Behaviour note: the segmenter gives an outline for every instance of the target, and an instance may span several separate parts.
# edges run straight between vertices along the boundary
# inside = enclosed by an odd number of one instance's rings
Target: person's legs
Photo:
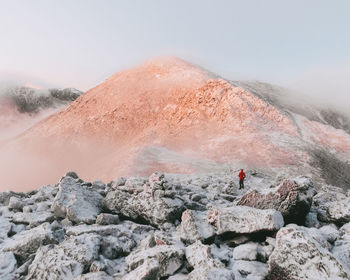
[[[244,186],[243,185],[243,181],[241,178],[239,181],[239,189],[243,188]]]

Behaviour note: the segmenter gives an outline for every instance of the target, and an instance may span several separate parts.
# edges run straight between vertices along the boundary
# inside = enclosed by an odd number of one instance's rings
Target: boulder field
[[[119,178],[107,184],[101,181],[85,182],[74,172],[69,172],[55,185],[24,193],[0,192],[0,280],[27,279],[53,280],[57,279],[102,280],[155,280],[159,279],[180,280],[246,280],[350,279],[350,192],[326,185],[316,190],[310,178],[303,177],[279,179],[276,186],[265,183],[270,179],[263,174],[252,172],[246,188],[240,191],[229,174],[221,173],[201,175],[185,175],[154,173],[149,177]]]

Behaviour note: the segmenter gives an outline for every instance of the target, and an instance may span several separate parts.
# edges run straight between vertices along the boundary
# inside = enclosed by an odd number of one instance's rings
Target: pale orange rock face
[[[176,58],[163,58],[147,62],[138,67],[118,73],[80,97],[65,109],[47,118],[5,147],[0,148],[0,155],[7,160],[0,162],[0,176],[6,186],[17,186],[28,189],[49,183],[54,183],[68,170],[74,170],[86,180],[101,179],[107,181],[122,175],[149,175],[152,171],[161,170],[167,172],[190,173],[203,170],[211,170],[217,166],[233,163],[262,167],[276,167],[297,165],[308,160],[306,154],[285,143],[299,140],[300,136],[297,127],[290,118],[258,97],[221,79],[213,79],[204,71]],[[16,176],[8,170],[15,170],[21,177]]]

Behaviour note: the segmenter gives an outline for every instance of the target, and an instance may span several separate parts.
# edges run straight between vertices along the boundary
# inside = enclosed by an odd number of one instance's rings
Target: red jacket
[[[246,177],[246,176],[244,172],[243,171],[242,169],[238,175],[241,181],[242,180]]]

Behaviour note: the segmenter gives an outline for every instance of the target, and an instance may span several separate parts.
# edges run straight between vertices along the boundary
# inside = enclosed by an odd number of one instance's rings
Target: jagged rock
[[[276,246],[268,261],[269,267],[269,274],[268,279],[274,280],[281,279],[313,279],[317,280],[324,279],[349,279],[350,275],[342,264],[325,248],[318,243],[309,232],[307,228],[291,224],[283,228],[277,233],[276,240]]]
[[[120,279],[125,280],[136,280],[134,279],[143,280],[158,280],[161,278],[159,277],[160,271],[160,266],[159,262],[155,259],[145,259],[143,263],[139,265],[136,269],[133,270],[123,277]]]
[[[49,222],[53,221],[54,217],[54,215],[50,212],[43,211],[39,211],[31,213],[33,212],[26,213],[18,212],[14,214],[12,218],[13,222],[18,223],[28,224],[34,227],[45,222]]]
[[[232,271],[233,271],[235,276],[234,280],[261,280],[266,279],[265,277],[267,276],[268,272],[268,265],[264,263],[256,261],[252,261],[236,260],[231,267]],[[289,278],[279,278],[282,280],[289,280]]]
[[[11,197],[16,195],[17,194],[11,191],[7,191],[5,192],[0,192],[0,205],[7,206],[8,206],[9,202],[9,201]]]
[[[266,263],[270,257],[275,247],[276,240],[275,239],[271,237],[267,237],[265,241],[263,244],[259,244],[258,249],[257,259],[258,261]]]
[[[334,244],[334,246],[332,250],[332,254],[336,257],[338,261],[344,265],[348,270],[350,273],[350,223],[348,223],[339,229],[339,230],[337,238]]]
[[[106,269],[106,265],[100,261],[94,261],[90,266],[90,272],[94,272],[105,271]]]
[[[257,261],[258,251],[259,244],[254,242],[248,242],[248,243],[241,245],[238,246],[234,248],[233,254],[232,256],[234,260],[238,260]]]
[[[194,211],[190,210],[185,210],[182,214],[180,229],[180,236],[182,241],[186,243],[191,244],[198,240],[203,241],[214,236],[215,234],[215,230],[211,224],[209,223],[205,212]]]
[[[16,279],[15,273],[17,269],[17,262],[15,257],[13,253],[11,252],[0,252],[0,279],[3,280],[9,280]]]
[[[155,226],[161,227],[164,223],[168,222],[172,223],[176,220],[180,218],[183,208],[183,202],[177,198],[172,199],[167,197],[152,197],[152,195],[144,191],[138,194],[132,195],[127,192],[119,190],[108,192],[105,199],[105,207],[116,214],[120,214],[134,220],[138,219],[142,219]]]
[[[53,186],[47,185],[48,186],[44,186],[39,189],[36,194],[32,195],[31,198],[35,203],[41,202],[49,200],[50,201],[52,201],[56,195],[58,191],[58,188]]]
[[[61,221],[62,226],[67,227],[69,227],[73,225],[73,223],[68,219],[66,218]]]
[[[49,223],[44,223],[39,226],[26,231],[23,231],[15,235],[11,238],[6,239],[4,243],[2,248],[4,252],[12,252],[22,260],[24,260],[31,254],[35,253],[40,246],[53,243],[57,243],[60,237],[53,232]]]
[[[333,244],[340,236],[340,234],[336,225],[332,224],[328,224],[330,225],[326,225],[320,228],[319,229],[320,233],[324,236],[327,241]]]
[[[346,194],[342,193],[341,189],[337,190],[337,188],[327,188],[320,192],[313,198],[313,204],[316,209],[317,213],[317,217],[321,222],[330,223],[334,223],[338,225],[342,225],[346,223],[350,222],[350,196]]]
[[[103,225],[118,224],[119,222],[119,216],[117,215],[110,214],[106,213],[102,213],[98,215],[96,220],[96,224]]]
[[[10,234],[14,235],[26,230],[26,226],[23,224],[12,224]]]
[[[233,272],[227,269],[223,268],[213,268],[209,269],[197,268],[192,271],[188,276],[188,280],[233,280],[235,279],[234,274]]]
[[[149,279],[159,279],[157,277],[166,277],[172,275],[182,266],[184,253],[183,250],[176,246],[168,245],[164,245],[160,246],[156,246],[145,250],[138,250],[133,252],[128,256],[126,258],[126,262],[130,270],[136,269],[143,264],[147,262],[147,267],[142,267],[142,271],[147,271],[155,274],[157,276]]]
[[[106,273],[107,272],[101,271],[97,271],[99,272],[91,272],[86,274],[82,274],[82,275],[75,278],[73,279],[76,280],[113,280],[114,278]],[[135,279],[137,279],[136,277]]]
[[[300,224],[303,223],[306,215],[309,211],[312,203],[312,198],[315,194],[315,190],[310,179],[305,177],[301,177],[294,180],[285,180],[275,189],[268,192],[262,193],[256,190],[250,189],[237,203],[237,205],[243,205],[261,209],[275,209],[281,212],[286,223],[296,223]]]
[[[17,196],[13,196],[9,198],[8,208],[14,210],[22,211],[22,210],[25,205],[25,204],[22,198],[16,197]]]
[[[8,237],[8,233],[9,233],[12,227],[12,224],[8,219],[1,216],[0,217],[0,243],[5,239]]]
[[[224,268],[225,266],[222,262],[217,259],[213,258],[210,246],[201,244],[201,241],[196,241],[195,243],[187,247],[186,248],[186,258],[189,264],[194,268]]]
[[[129,221],[125,221],[117,225],[105,225],[101,226],[97,225],[89,225],[81,224],[83,225],[74,226],[66,228],[66,233],[69,237],[70,235],[76,236],[88,233],[93,233],[98,234],[104,236],[111,235],[120,236],[118,235],[129,236],[133,236],[136,240],[138,236],[146,235],[154,230],[154,228],[150,226],[137,224]]]
[[[103,200],[103,198],[98,192],[93,190],[86,187],[81,186],[79,182],[71,176],[66,176],[61,179],[59,186],[59,190],[56,196],[52,205],[51,209],[57,217],[67,218],[71,221],[77,223],[83,222],[90,224],[94,223],[98,214],[100,214]]]
[[[98,259],[101,239],[97,234],[84,234],[80,236],[73,236],[69,238],[57,245],[50,245],[42,247],[38,250],[33,262],[29,267],[29,271],[26,279],[37,280],[47,279],[58,280],[69,280],[79,276],[85,271],[88,270],[92,262]]]
[[[211,249],[208,245],[204,245],[199,241],[198,241],[191,245],[186,248],[186,258],[188,262],[194,269],[189,275],[189,279],[196,280],[201,280],[199,279],[208,280],[216,280],[222,279],[233,280],[234,276],[232,272],[226,269],[224,264],[218,259],[213,258],[211,253]]]
[[[101,252],[103,256],[109,259],[113,259],[130,254],[130,253],[137,245],[136,241],[133,239],[131,235],[127,236],[122,235],[118,237],[114,236],[108,236],[103,238],[102,241],[101,248]]]
[[[284,223],[283,218],[280,212],[273,209],[268,209],[262,210],[250,207],[244,206],[235,206],[231,207],[212,210],[208,211],[208,218],[210,222],[216,225],[217,229],[217,234],[222,234],[228,232],[242,234],[271,231],[276,231],[283,227]]]

